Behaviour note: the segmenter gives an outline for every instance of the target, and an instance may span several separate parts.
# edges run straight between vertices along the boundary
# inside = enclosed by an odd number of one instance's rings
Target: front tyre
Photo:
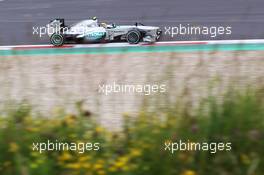
[[[65,40],[63,35],[55,33],[51,35],[53,36],[50,37],[50,41],[52,45],[57,46],[62,46],[63,45]]]
[[[128,32],[126,36],[127,42],[131,44],[138,44],[141,38],[141,33],[137,30],[132,30]]]

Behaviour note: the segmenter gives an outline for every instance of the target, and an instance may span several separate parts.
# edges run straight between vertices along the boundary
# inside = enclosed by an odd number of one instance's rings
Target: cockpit
[[[97,20],[84,20],[82,21],[77,23],[72,26],[76,27],[98,27],[98,23]]]

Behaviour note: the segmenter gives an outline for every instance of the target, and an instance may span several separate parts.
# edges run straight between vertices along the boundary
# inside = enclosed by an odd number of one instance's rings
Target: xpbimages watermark
[[[69,29],[66,27],[61,27],[61,23],[57,24],[59,25],[53,26],[49,25],[49,24],[45,26],[33,26],[32,29],[33,33],[31,34],[36,35],[38,35],[40,38],[46,35],[51,35],[55,33],[63,34],[67,32]],[[88,30],[87,28],[86,30]]]
[[[60,25],[56,26],[52,26],[49,25],[45,26],[33,26],[32,29],[33,33],[31,34],[39,36],[40,38],[46,35],[50,35],[49,36],[55,33],[64,34],[65,34],[70,31],[72,33],[79,33],[81,36],[81,34],[85,34],[91,30],[91,28],[87,26],[79,26],[74,28],[62,27]]]
[[[166,86],[165,84],[158,85],[158,84],[120,84],[119,84],[115,82],[111,84],[103,84],[101,85],[99,84],[98,92],[102,94],[108,95],[114,93],[137,93],[145,95],[151,95],[157,93],[164,93],[167,91]]]
[[[87,151],[98,151],[100,148],[100,143],[84,142],[77,142],[79,143],[73,142],[69,142],[71,143],[66,142],[62,142],[58,141],[59,140],[53,141],[48,140],[45,142],[36,142],[32,143],[32,150],[37,152],[42,153],[46,151],[75,151],[81,154],[86,152]]]
[[[177,142],[165,141],[164,144],[164,150],[169,152],[172,154],[173,154],[178,151],[207,151],[211,153],[212,154],[214,154],[220,151],[231,151],[232,149],[232,143],[230,142],[225,142],[227,143],[221,142],[210,142],[212,143],[204,142],[198,142],[184,141],[180,140]]]
[[[164,28],[165,32],[164,33],[165,35],[169,35],[171,38],[176,37],[179,35],[206,35],[212,38],[214,38],[221,35],[231,35],[232,33],[232,27],[230,26],[197,26],[188,24],[184,25],[185,24],[180,24],[176,26],[165,26]]]

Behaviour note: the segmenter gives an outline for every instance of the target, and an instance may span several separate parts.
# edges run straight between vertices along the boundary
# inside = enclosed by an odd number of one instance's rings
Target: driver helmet
[[[107,28],[107,24],[105,23],[101,23],[101,25],[102,27]]]

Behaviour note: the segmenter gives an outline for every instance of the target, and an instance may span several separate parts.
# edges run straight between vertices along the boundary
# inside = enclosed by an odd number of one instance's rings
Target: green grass
[[[7,175],[102,175],[208,175],[216,174],[225,175],[262,175],[264,170],[264,94],[263,90],[249,90],[241,92],[231,90],[224,96],[223,100],[218,100],[214,97],[210,96],[201,103],[199,108],[191,112],[189,106],[182,104],[172,106],[166,110],[149,112],[143,110],[136,116],[124,115],[124,124],[120,132],[110,131],[105,129],[97,123],[95,118],[86,111],[82,109],[81,104],[77,104],[78,114],[67,114],[62,111],[58,111],[52,116],[47,117],[39,116],[32,116],[30,106],[23,104],[8,110],[0,118],[0,174]],[[48,140],[66,142],[100,142],[102,148],[98,151],[92,151],[82,154],[72,151],[39,153],[32,151],[32,143]],[[164,142],[176,142],[180,140],[194,142],[232,142],[232,151],[219,151],[214,154],[207,151],[176,151],[173,155],[164,149]]]

